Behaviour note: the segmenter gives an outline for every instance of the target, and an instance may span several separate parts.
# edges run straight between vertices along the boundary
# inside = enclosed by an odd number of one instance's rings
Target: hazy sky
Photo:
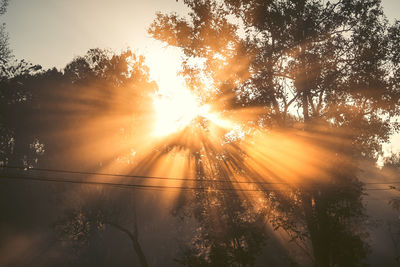
[[[35,64],[39,64],[46,68],[54,67],[62,68],[76,56],[83,55],[89,48],[108,48],[118,51],[130,47],[139,53],[145,55],[153,77],[160,86],[171,84],[171,80],[180,80],[175,75],[179,67],[179,50],[164,47],[159,42],[152,40],[146,30],[153,20],[157,11],[182,13],[186,10],[181,0],[115,0],[11,0],[6,14],[0,17],[0,22],[5,22],[10,39],[10,45],[16,58],[27,60]],[[381,0],[386,14],[392,22],[396,18],[400,19],[400,0]],[[392,142],[396,149],[400,148],[400,134]]]
[[[63,67],[75,56],[84,54],[88,49],[97,47],[104,48],[110,48],[118,51],[127,47],[131,47],[149,56],[149,50],[153,51],[154,46],[161,46],[149,37],[146,30],[154,18],[157,11],[182,13],[186,10],[181,0],[121,0],[11,0],[7,13],[0,20],[6,23],[10,38],[10,45],[17,58],[29,60],[33,63],[42,65],[44,67]],[[400,0],[383,0],[384,11],[390,19],[400,18]]]
[[[75,56],[84,54],[88,49],[98,47],[119,50],[129,47],[139,49],[142,53],[154,43],[145,31],[154,18],[157,11],[170,12],[170,11],[183,12],[184,8],[182,1],[168,0],[116,0],[112,1],[108,0],[11,0],[6,14],[0,19],[6,23],[10,38],[10,44],[15,55],[19,58],[23,58],[46,67],[63,67]]]

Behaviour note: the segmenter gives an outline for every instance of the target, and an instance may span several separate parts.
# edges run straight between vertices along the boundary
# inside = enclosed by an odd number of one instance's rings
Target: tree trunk
[[[149,266],[145,255],[142,249],[138,240],[137,235],[132,234],[129,230],[115,223],[109,222],[106,223],[125,233],[128,235],[132,243],[134,249],[139,259],[140,265],[143,267],[147,267]]]
[[[330,261],[329,258],[329,237],[326,235],[329,235],[328,230],[326,219],[326,215],[324,211],[324,207],[322,207],[320,202],[316,196],[313,186],[305,189],[305,192],[303,192],[302,200],[306,223],[310,235],[310,239],[312,246],[314,258],[314,267],[324,267],[329,266]],[[308,131],[310,122],[309,109],[309,89],[305,88],[301,88],[302,90],[303,118],[304,116],[304,131]]]

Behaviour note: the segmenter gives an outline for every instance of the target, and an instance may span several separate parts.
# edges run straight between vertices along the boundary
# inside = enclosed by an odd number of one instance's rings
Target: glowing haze
[[[182,137],[184,133],[189,135],[187,127],[199,125],[196,120],[204,118],[211,123],[208,128],[215,129],[206,133],[200,129],[190,132],[191,139],[201,138],[207,140],[207,144],[194,145],[195,140],[179,140],[190,150],[205,150],[211,147],[221,151],[229,148],[217,148],[220,142],[232,135],[234,128],[240,129],[239,121],[244,119],[244,115],[252,117],[247,111],[243,111],[243,116],[238,116],[235,122],[231,122],[216,112],[218,108],[208,103],[201,103],[200,99],[186,88],[182,77],[177,74],[181,65],[181,51],[174,48],[166,48],[161,43],[150,38],[146,31],[153,20],[157,11],[170,12],[185,13],[186,9],[182,2],[161,0],[145,1],[122,0],[116,1],[58,1],[46,0],[36,1],[21,0],[11,1],[7,13],[1,18],[6,22],[10,37],[10,45],[17,58],[23,58],[36,64],[41,64],[46,68],[55,66],[62,69],[75,56],[82,55],[89,49],[94,47],[107,48],[116,51],[129,47],[133,47],[137,53],[145,55],[151,78],[157,82],[158,90],[153,97],[152,107],[156,114],[151,124],[153,136],[157,138],[165,138],[173,134]],[[398,1],[383,1],[384,6],[389,10],[396,10],[395,6]],[[256,155],[259,147],[247,146],[247,150],[251,149],[252,154]],[[266,158],[279,162],[283,159],[267,154]],[[132,144],[127,144],[123,150],[130,152]],[[393,149],[397,149],[398,140],[392,142]],[[281,135],[275,134],[273,140],[279,140]],[[260,133],[252,137],[259,139]],[[239,131],[239,135],[243,135],[243,131]],[[251,140],[245,140],[251,145]],[[119,14],[111,17],[110,14]],[[282,143],[281,149],[285,149]]]

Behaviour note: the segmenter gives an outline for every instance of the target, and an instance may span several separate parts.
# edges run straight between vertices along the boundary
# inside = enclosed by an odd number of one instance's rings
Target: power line
[[[40,168],[32,168],[13,166],[0,166],[0,168],[17,169],[27,171],[38,171],[60,173],[86,175],[105,176],[141,179],[152,180],[150,179],[161,180],[188,181],[204,182],[211,183],[218,183],[241,184],[255,184],[278,185],[291,185],[287,182],[272,182],[250,181],[223,180],[212,180],[208,179],[206,180],[195,178],[186,178],[166,177],[158,176],[136,175],[108,173],[92,172],[82,171],[64,170],[60,169]],[[400,184],[400,180],[388,182],[363,182],[363,184],[370,185],[385,185]]]
[[[27,171],[33,170],[34,171],[42,171],[46,172],[65,173],[69,174],[90,175],[102,176],[121,177],[126,178],[149,179],[164,180],[187,181],[197,181],[201,182],[220,183],[225,183],[246,184],[289,184],[284,182],[271,182],[249,181],[245,181],[223,180],[204,180],[196,178],[187,178],[165,177],[158,176],[136,175],[118,174],[108,173],[90,172],[82,171],[62,170],[58,169],[38,168],[32,168],[13,166],[0,166],[1,168],[16,169]]]
[[[265,192],[284,191],[288,191],[283,189],[268,189],[264,188],[260,189],[254,189],[232,188],[220,188],[198,187],[176,186],[150,185],[126,183],[113,183],[109,182],[89,181],[84,181],[65,179],[48,178],[40,177],[18,176],[10,176],[0,175],[0,179],[14,180],[24,180],[46,182],[66,183],[75,184],[98,185],[107,186],[127,188],[142,189],[159,190],[191,190],[220,191],[243,192]],[[393,188],[366,188],[363,190],[370,191],[381,191],[396,190]]]
[[[387,185],[396,184],[400,184],[400,181],[393,181],[389,182],[363,182],[363,184],[376,185]]]
[[[40,177],[18,176],[8,176],[0,175],[0,179],[17,180],[23,180],[38,181],[51,182],[64,183],[79,184],[98,185],[134,188],[140,189],[144,188],[151,189],[168,189],[191,190],[207,190],[230,191],[247,191],[252,192],[273,191],[285,191],[282,189],[253,189],[231,188],[220,188],[198,187],[174,186],[150,185],[137,184],[127,183],[114,183],[110,182],[88,181],[83,181],[64,179],[46,178]]]

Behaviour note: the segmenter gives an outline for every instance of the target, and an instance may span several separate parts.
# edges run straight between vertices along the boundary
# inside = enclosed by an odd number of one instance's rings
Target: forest
[[[184,88],[171,88],[168,96],[152,77],[144,56],[129,47],[121,52],[95,46],[85,54],[72,58],[64,68],[46,68],[24,59],[17,59],[10,47],[7,25],[0,26],[0,266],[315,266],[400,266],[400,153],[385,155],[383,148],[400,129],[400,21],[389,22],[379,0],[183,0],[188,14],[161,12],[155,14],[150,25],[143,25],[152,38],[183,53],[181,71],[177,74],[185,80]],[[0,17],[5,15],[10,1],[0,0]]]

